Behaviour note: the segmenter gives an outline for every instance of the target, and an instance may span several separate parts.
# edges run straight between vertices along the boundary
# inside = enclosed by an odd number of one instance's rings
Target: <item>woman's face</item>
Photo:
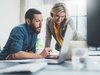
[[[65,18],[65,12],[57,12],[59,13],[54,13],[53,16],[54,22],[59,25]]]

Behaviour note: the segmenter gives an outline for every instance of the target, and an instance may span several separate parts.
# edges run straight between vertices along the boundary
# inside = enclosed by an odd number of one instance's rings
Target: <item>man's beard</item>
[[[33,25],[30,25],[30,27],[34,32],[39,33],[41,32],[36,30],[38,29]],[[37,27],[40,28],[42,27]]]

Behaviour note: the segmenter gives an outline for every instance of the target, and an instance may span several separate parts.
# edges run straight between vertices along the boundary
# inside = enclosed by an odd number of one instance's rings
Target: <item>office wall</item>
[[[10,32],[13,27],[19,24],[20,10],[20,0],[0,0],[0,41],[1,47],[2,49],[5,44],[8,38]]]

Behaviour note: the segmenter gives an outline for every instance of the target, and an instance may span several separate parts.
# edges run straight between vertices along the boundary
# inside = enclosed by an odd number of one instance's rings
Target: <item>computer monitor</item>
[[[100,47],[100,0],[87,0],[87,44],[90,46],[96,47]]]

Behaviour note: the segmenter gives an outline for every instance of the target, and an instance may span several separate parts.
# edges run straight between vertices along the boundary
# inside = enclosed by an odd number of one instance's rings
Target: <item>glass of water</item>
[[[72,51],[72,65],[73,69],[83,69],[81,68],[85,67],[88,54],[88,48],[74,48]]]

